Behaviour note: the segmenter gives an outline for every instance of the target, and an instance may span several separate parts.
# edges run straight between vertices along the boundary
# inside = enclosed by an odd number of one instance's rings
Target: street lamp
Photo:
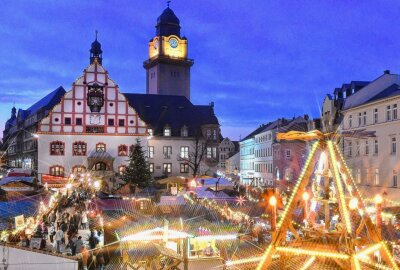
[[[307,220],[308,214],[308,201],[310,197],[309,193],[306,191],[305,191],[302,196],[302,197],[304,201],[304,220]]]
[[[271,222],[271,231],[275,231],[276,229],[276,208],[277,200],[275,196],[273,195],[272,195],[269,200],[269,203],[271,207],[272,205]]]

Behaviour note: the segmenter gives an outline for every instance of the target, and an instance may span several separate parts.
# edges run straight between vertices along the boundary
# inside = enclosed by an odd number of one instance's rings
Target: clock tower
[[[145,61],[143,65],[146,70],[146,94],[175,95],[184,96],[190,100],[190,69],[194,62],[193,60],[188,58],[188,42],[186,37],[181,37],[180,30],[180,21],[168,5],[168,6],[158,18],[156,28],[156,35],[149,43],[149,59]]]

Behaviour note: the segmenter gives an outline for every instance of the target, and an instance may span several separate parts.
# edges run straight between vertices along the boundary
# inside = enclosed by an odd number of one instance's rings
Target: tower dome
[[[92,42],[90,52],[90,64],[92,64],[93,63],[95,58],[97,58],[98,63],[102,64],[102,51],[100,42],[97,40],[97,36],[98,32],[96,29],[96,37],[94,42]]]
[[[180,21],[171,8],[168,6],[157,19],[156,31],[156,35],[161,36],[166,36],[175,35],[179,37],[180,37]]]

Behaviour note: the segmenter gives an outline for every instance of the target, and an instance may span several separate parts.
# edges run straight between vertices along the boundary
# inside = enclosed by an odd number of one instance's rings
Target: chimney
[[[384,74],[390,74],[390,70],[386,70],[385,69]]]

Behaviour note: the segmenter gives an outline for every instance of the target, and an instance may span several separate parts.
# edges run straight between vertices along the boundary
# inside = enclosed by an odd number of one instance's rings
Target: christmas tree
[[[122,178],[125,182],[129,183],[134,186],[137,186],[141,188],[148,187],[152,179],[152,176],[147,163],[144,152],[138,138],[136,144],[131,146],[131,150],[129,156],[128,165],[123,173]]]

